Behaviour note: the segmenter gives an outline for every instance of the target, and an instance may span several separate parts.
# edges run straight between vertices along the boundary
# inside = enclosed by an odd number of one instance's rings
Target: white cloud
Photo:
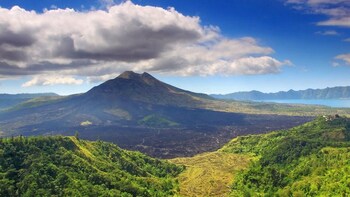
[[[336,18],[332,18],[328,20],[324,21],[318,23],[318,25],[325,26],[335,26],[350,27],[350,16],[346,16],[348,17]]]
[[[281,62],[273,58],[267,56],[264,56],[260,57],[246,57],[235,60],[234,59],[231,63],[230,61],[228,65],[229,69],[224,69],[224,71],[219,70],[223,67],[218,68],[217,72],[220,73],[226,73],[227,75],[242,74],[249,75],[260,74],[275,73],[279,73],[280,71],[280,67],[283,65],[290,65],[290,61]]]
[[[83,80],[79,79],[76,79],[71,76],[64,76],[50,75],[48,76],[37,76],[33,77],[30,81],[28,81],[23,84],[22,83],[22,87],[41,86],[56,85],[60,84],[61,85],[79,85],[83,83]]]
[[[305,0],[287,0],[286,3],[289,4],[300,4],[305,3]]]
[[[175,75],[258,74],[277,73],[285,63],[268,56],[274,52],[270,47],[261,46],[255,38],[248,37],[233,39],[222,36],[218,27],[212,26],[201,26],[199,17],[193,16],[186,16],[178,12],[173,8],[165,9],[157,7],[136,5],[129,1],[118,5],[113,5],[114,1],[103,1],[107,4],[111,4],[107,10],[94,10],[81,12],[70,9],[53,9],[38,13],[17,7],[10,9],[0,8],[0,77],[31,75],[49,75],[82,76],[91,81],[95,81],[99,79],[105,79],[126,70],[142,71],[150,71]],[[34,77],[32,81],[40,81],[39,78]],[[44,84],[39,82],[27,84]]]
[[[349,0],[308,0],[308,4],[313,5],[328,4],[336,4],[345,3],[349,3]]]
[[[317,22],[317,25],[322,26],[333,26],[346,28],[350,28],[350,0],[287,0],[286,2],[287,4],[295,6],[296,9],[305,11],[312,14],[321,14],[326,16],[327,18],[326,20]],[[335,57],[336,61],[337,60],[344,61],[345,63],[350,65],[350,54],[342,54]],[[330,35],[334,36],[337,35],[341,35],[336,31],[330,30],[328,31],[320,31],[315,33],[322,35]],[[332,62],[332,66],[335,67],[342,65],[337,61],[336,62]],[[346,42],[350,42],[350,38],[343,40]]]
[[[292,5],[294,5],[297,9],[306,11],[309,13],[318,14],[322,14],[328,16],[328,19],[318,22],[317,24],[321,26],[331,26],[346,27],[350,27],[350,0],[287,0],[286,3]]]
[[[290,4],[306,4],[312,6],[328,4],[350,4],[350,1],[348,0],[287,0],[286,2]]]
[[[332,62],[332,66],[335,67],[337,67],[341,65],[337,62]]]
[[[346,64],[350,65],[350,53],[348,54],[342,54],[335,57],[335,59],[344,61]]]
[[[337,31],[333,30],[329,30],[325,31],[319,31],[315,33],[318,34],[326,36],[335,36],[340,35]]]

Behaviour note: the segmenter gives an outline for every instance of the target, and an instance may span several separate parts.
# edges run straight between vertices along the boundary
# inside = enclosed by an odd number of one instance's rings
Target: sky
[[[53,92],[64,95],[84,92],[106,80],[114,78],[124,71],[129,70],[140,73],[147,72],[161,80],[177,87],[196,92],[222,94],[240,91],[258,90],[264,92],[286,91],[290,89],[299,90],[310,88],[322,88],[338,86],[350,86],[350,0],[215,0],[135,0],[131,1],[95,0],[38,0],[34,1],[12,0],[0,0],[0,93],[24,93]]]

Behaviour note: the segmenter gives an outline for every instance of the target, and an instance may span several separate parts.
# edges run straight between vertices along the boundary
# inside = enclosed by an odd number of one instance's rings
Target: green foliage
[[[75,131],[75,133],[74,137],[78,140],[79,140],[79,132],[77,131]]]
[[[88,126],[92,125],[93,123],[87,120],[82,122],[81,121],[80,125],[85,127]]]
[[[24,100],[21,102],[11,106],[10,104],[8,107],[8,111],[12,111],[19,110],[25,108],[32,108],[48,104],[60,101],[65,99],[69,97],[55,95],[53,96],[47,96],[37,97],[30,99]]]
[[[171,127],[178,126],[179,124],[170,120],[169,120],[164,117],[156,115],[150,115],[146,116],[138,122],[139,124],[152,127]]]
[[[56,137],[32,137],[26,138],[22,137],[6,138],[0,140],[0,196],[166,196],[173,195],[177,188],[178,182],[174,179],[182,170],[182,168],[164,161],[154,159],[137,152],[123,150],[112,144],[99,141],[97,142],[90,142],[70,137],[54,136]]]
[[[315,120],[298,127],[293,128],[289,130],[279,131],[268,134],[262,135],[240,137],[232,141],[220,150],[224,152],[252,154],[261,158],[252,164],[248,169],[242,172],[237,176],[233,185],[232,196],[346,196],[350,195],[350,140],[349,136],[350,130],[350,120],[345,118],[335,117],[320,117]]]

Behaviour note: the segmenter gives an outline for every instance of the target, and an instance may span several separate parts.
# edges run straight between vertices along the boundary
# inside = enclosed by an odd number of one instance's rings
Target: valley
[[[262,116],[258,115],[242,115],[243,118],[241,123],[236,123],[232,119],[232,123],[218,124],[207,124],[214,120],[212,118],[216,113],[199,123],[195,123],[181,124],[181,127],[169,128],[131,127],[122,127],[110,126],[94,128],[72,128],[70,132],[63,132],[64,135],[73,135],[74,131],[78,131],[82,139],[94,140],[98,139],[115,143],[124,148],[131,150],[137,150],[157,158],[171,158],[178,157],[193,156],[200,153],[217,150],[233,138],[241,135],[265,133],[270,131],[288,128],[304,123],[313,119],[310,117],[296,117],[282,116],[266,115]],[[228,121],[230,116],[225,117]]]
[[[329,176],[329,172],[338,167],[342,169],[341,178],[347,171],[347,151],[350,146],[348,141],[350,124],[347,118],[349,109],[312,106],[218,100],[205,95],[182,90],[162,82],[147,73],[139,74],[128,71],[117,77],[91,89],[86,93],[61,97],[40,97],[28,100],[0,112],[1,137],[0,151],[2,155],[0,176],[3,186],[0,190],[1,194],[15,196],[19,192],[24,195],[66,195],[76,193],[93,195],[144,196],[226,196],[303,195],[326,194],[333,187],[324,181],[338,180],[338,176]],[[69,176],[68,180],[72,185],[60,183],[63,176]],[[345,188],[334,190],[335,195],[349,191]],[[312,186],[308,183],[317,179],[322,186]],[[325,159],[330,161],[325,168],[320,166]],[[42,184],[41,176],[47,177],[48,184]],[[312,168],[303,169],[310,163],[316,168],[315,173]],[[35,160],[36,150],[43,156]],[[39,170],[41,165],[50,165],[43,171]],[[339,186],[348,184],[346,180],[340,181]],[[114,177],[113,173],[121,173],[122,177]],[[78,189],[81,185],[85,185],[83,189]],[[328,113],[337,115],[322,115]],[[12,162],[18,162],[13,167]],[[39,162],[39,167],[33,164]],[[63,159],[63,163],[56,159]],[[10,186],[15,183],[15,187]]]
[[[267,134],[251,135],[238,137],[232,140],[223,147],[217,151],[202,154],[192,157],[171,159],[170,162],[186,166],[185,170],[179,175],[180,193],[184,196],[329,196],[346,196],[350,194],[349,185],[349,176],[350,120],[342,117],[327,116],[319,117],[313,121],[291,129],[275,131]]]
[[[139,152],[123,150],[114,144],[104,142],[100,140],[95,142],[82,140],[78,134],[74,137],[53,136],[39,137],[16,137],[0,139],[0,192],[1,196],[44,195],[55,195],[64,196],[74,194],[91,196],[96,195],[119,196],[264,196],[322,196],[326,195],[338,196],[350,194],[349,186],[349,178],[350,119],[338,116],[321,116],[312,121],[296,127],[275,131],[265,134],[245,135],[233,139],[218,150],[199,154],[192,157],[182,157],[166,160],[154,159]]]
[[[189,156],[209,151],[216,150],[233,138],[242,135],[264,133],[275,130],[290,128],[304,123],[313,119],[314,113],[307,108],[291,113],[280,106],[290,109],[298,110],[298,107],[279,105],[272,106],[262,104],[258,105],[241,102],[228,102],[214,99],[207,95],[186,91],[164,83],[147,73],[138,74],[131,71],[126,71],[117,77],[93,88],[86,93],[62,97],[50,97],[38,98],[24,102],[0,113],[0,128],[2,137],[22,135],[26,136],[39,135],[73,135],[77,131],[83,139],[95,140],[99,139],[115,143],[124,148],[140,151],[154,157],[161,158],[169,158]],[[328,112],[326,108],[321,108],[324,113]],[[282,109],[280,113],[276,108]],[[340,110],[342,115],[346,112]]]

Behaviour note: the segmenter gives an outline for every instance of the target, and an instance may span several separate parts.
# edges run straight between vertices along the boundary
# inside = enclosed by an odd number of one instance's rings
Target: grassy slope
[[[186,170],[179,175],[180,191],[180,196],[224,196],[230,194],[230,187],[232,184],[235,174],[241,170],[247,168],[250,161],[255,158],[248,155],[240,154],[236,154],[220,152],[212,152],[193,156],[195,157],[179,158],[169,160],[173,163],[186,166]]]
[[[179,124],[164,117],[156,115],[149,115],[147,116],[146,116],[140,120],[139,119],[138,124],[152,127],[156,128],[161,127],[174,127],[179,125]]]
[[[350,120],[343,118],[336,118],[332,120],[327,120],[322,117],[320,117],[314,121],[285,131],[278,131],[263,135],[257,135],[238,137],[221,149],[224,152],[240,154],[251,154],[261,158],[251,164],[249,168],[238,175],[233,186],[232,196],[345,196],[350,195],[350,152]]]
[[[166,196],[173,195],[177,189],[177,183],[174,177],[182,170],[182,168],[161,160],[154,159],[137,152],[123,150],[113,144],[102,142],[91,142],[77,139],[74,137],[32,137],[26,138],[20,137],[0,139],[0,196]]]
[[[61,96],[43,96],[45,97],[32,98],[34,99],[27,100],[23,102],[19,103],[18,104],[7,109],[9,111],[14,111],[27,108],[32,108],[40,106],[47,104],[53,103],[67,98],[69,97]]]

